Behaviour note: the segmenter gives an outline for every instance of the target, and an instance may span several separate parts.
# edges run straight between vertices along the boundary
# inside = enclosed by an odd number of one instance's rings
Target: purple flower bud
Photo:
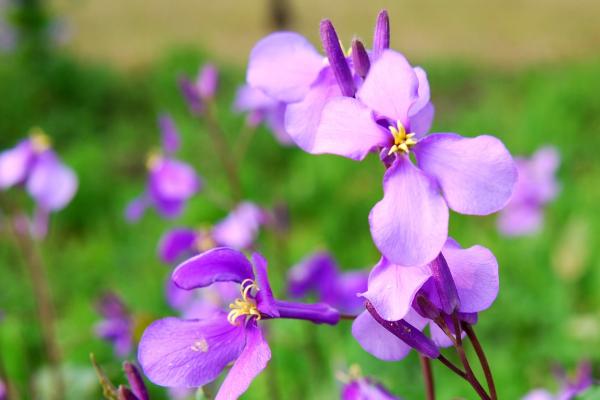
[[[144,382],[142,377],[139,371],[135,365],[127,361],[123,363],[123,368],[132,391],[136,399],[141,400],[149,400],[149,396]]]
[[[362,42],[355,38],[352,42],[352,57],[354,68],[356,72],[360,77],[364,79],[367,75],[370,68],[370,62],[369,57]]]
[[[353,97],[356,90],[351,72],[340,44],[339,39],[331,21],[329,20],[322,20],[320,26],[320,33],[323,47],[342,93],[344,96]]]
[[[456,286],[447,263],[443,255],[441,254],[429,264],[432,272],[432,276],[440,301],[442,309],[446,314],[450,315],[460,308],[460,302]]]
[[[218,85],[218,71],[216,67],[212,64],[206,64],[199,73],[196,84],[198,93],[203,100],[209,100],[213,98],[216,92]]]
[[[405,343],[427,357],[434,359],[439,357],[440,352],[437,346],[418,329],[404,320],[394,321],[388,321],[382,318],[371,303],[368,300],[364,305],[371,315],[380,325],[393,334]]]
[[[383,10],[378,14],[375,28],[373,42],[373,57],[374,59],[378,58],[381,53],[386,49],[390,48],[390,31],[389,18],[388,14],[386,10]]]
[[[179,84],[181,92],[191,112],[195,114],[201,114],[204,110],[204,106],[203,102],[198,93],[193,82],[186,77],[179,78]]]
[[[120,385],[117,391],[117,399],[120,400],[140,400],[133,392],[124,386]]]
[[[171,155],[179,150],[180,144],[180,140],[178,131],[172,118],[168,114],[164,114],[159,117],[158,123],[161,132],[162,140],[162,147],[166,155]]]

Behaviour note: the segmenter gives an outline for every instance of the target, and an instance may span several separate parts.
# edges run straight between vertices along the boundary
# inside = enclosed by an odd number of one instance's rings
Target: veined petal
[[[243,324],[233,325],[228,322],[226,314],[223,313],[216,317],[204,320],[183,320],[175,318],[167,318],[156,321],[145,330],[140,342],[138,352],[138,358],[145,374],[152,382],[160,386],[179,387],[198,387],[214,380],[229,363],[237,358],[241,354],[246,342],[245,328]]]
[[[256,282],[259,288],[257,295],[257,305],[260,312],[273,317],[278,317],[279,313],[275,303],[268,276],[266,260],[260,253],[256,252],[252,254],[252,263],[254,267]]]
[[[431,274],[426,267],[405,267],[389,263],[385,258],[382,258],[378,264],[374,267],[369,277],[368,290],[361,295],[369,300],[373,305],[382,318],[391,321],[396,321],[404,318],[411,309],[411,305],[415,295],[425,282],[430,278]]]
[[[306,38],[298,34],[290,32],[276,32],[260,40],[251,51],[247,74],[247,82],[253,87],[259,88],[272,97],[284,102],[293,102],[301,100],[307,93],[311,85],[316,79],[324,64],[324,58],[315,49]]]
[[[216,396],[215,400],[234,400],[239,398],[248,388],[253,380],[266,368],[268,363],[271,358],[271,350],[260,329],[255,322],[250,322],[246,328],[246,344],[242,352],[227,375]]]
[[[317,154],[325,153],[338,155],[357,160],[362,160],[370,152],[378,146],[384,147],[394,141],[391,134],[375,122],[372,111],[356,99],[348,97],[337,97],[329,100],[325,106],[311,148],[303,148],[310,153]]]
[[[485,215],[498,211],[506,205],[510,197],[517,178],[516,166],[510,154],[501,141],[494,137],[485,135],[472,138],[464,138],[458,135],[446,133],[431,135],[419,141],[414,149],[420,168],[428,174],[436,179],[450,208],[455,211],[464,214]]]
[[[492,252],[486,248],[478,245],[465,249],[461,248],[457,243],[452,240],[448,240],[442,252],[446,260],[456,286],[460,300],[460,311],[464,313],[473,313],[482,311],[491,306],[497,296],[499,288],[498,263]]]
[[[158,248],[159,256],[163,262],[168,264],[173,263],[179,260],[181,256],[192,250],[197,239],[198,235],[196,231],[192,229],[180,228],[176,228],[167,232],[161,237]]]
[[[448,218],[448,208],[434,181],[413,165],[407,157],[399,157],[387,171],[384,177],[384,198],[374,206],[369,216],[372,237],[377,247],[386,258],[392,263],[405,266],[418,266],[423,265],[434,259],[439,253],[447,238]]]
[[[56,211],[65,207],[71,200],[75,194],[78,185],[78,181],[76,176],[72,169],[61,163],[53,153],[47,150],[44,154],[40,155],[34,165],[27,182],[27,189],[30,195],[33,197],[40,207],[50,211]]]
[[[180,288],[189,290],[200,287],[208,286],[216,282],[231,281],[240,283],[245,279],[251,279],[255,276],[252,271],[252,266],[243,253],[233,249],[221,247],[210,250],[189,259],[178,266],[174,271],[172,275],[172,279]]]
[[[408,121],[409,111],[412,105],[418,98],[418,78],[411,66],[403,55],[392,50],[385,50],[379,58],[373,63],[367,76],[356,97],[378,114],[394,120],[399,120],[406,125]]]

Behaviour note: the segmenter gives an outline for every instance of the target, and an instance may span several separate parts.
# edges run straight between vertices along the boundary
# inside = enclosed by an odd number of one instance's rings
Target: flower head
[[[95,325],[95,332],[98,337],[112,343],[114,347],[115,354],[121,357],[128,355],[131,351],[133,346],[133,337],[134,323],[132,318],[120,297],[113,293],[106,293],[100,300],[97,305],[97,310],[104,319]]]
[[[340,376],[340,378],[344,383],[341,394],[341,400],[400,400],[399,398],[393,395],[380,383],[368,377],[361,376],[360,368],[356,365],[352,365],[347,376]]]
[[[158,120],[162,133],[162,151],[150,153],[147,159],[146,166],[148,170],[148,178],[145,192],[140,196],[130,202],[126,210],[126,218],[130,221],[137,221],[143,214],[146,208],[153,207],[163,216],[167,218],[174,218],[182,212],[186,202],[200,190],[202,182],[190,165],[173,158],[175,152],[179,147],[179,135],[176,130],[174,123],[168,116],[164,115]]]
[[[560,383],[560,388],[558,394],[554,394],[544,389],[535,389],[528,393],[522,400],[571,400],[576,398],[588,390],[593,384],[591,363],[587,362],[581,362],[578,367],[575,375],[571,377],[567,376],[566,372],[561,367],[555,372]]]
[[[504,235],[513,236],[532,234],[539,230],[543,222],[543,207],[555,198],[559,190],[559,185],[555,177],[560,161],[560,156],[556,147],[546,146],[537,150],[530,159],[520,158],[515,159],[518,171],[518,179],[513,193],[507,206],[501,211],[498,221],[498,228]]]
[[[339,319],[339,313],[328,305],[293,303],[275,299],[268,280],[266,260],[258,253],[253,254],[251,264],[241,252],[227,248],[216,248],[189,259],[176,268],[171,279],[180,287],[187,290],[210,286],[218,282],[236,282],[239,286],[239,296],[229,306],[229,310],[211,315],[204,319],[186,320],[167,318],[155,322],[146,329],[140,343],[138,357],[146,375],[156,384],[172,387],[198,387],[214,380],[229,363],[233,365],[219,390],[216,400],[235,399],[245,392],[251,382],[266,366],[271,356],[271,352],[260,328],[262,321],[277,318],[290,318],[307,320],[317,323],[336,324]]]
[[[188,105],[191,112],[195,114],[200,114],[204,112],[207,102],[212,101],[216,93],[218,85],[218,79],[219,75],[218,70],[214,65],[209,63],[204,65],[200,70],[195,80],[191,80],[186,77],[182,77],[179,82],[182,94]]]

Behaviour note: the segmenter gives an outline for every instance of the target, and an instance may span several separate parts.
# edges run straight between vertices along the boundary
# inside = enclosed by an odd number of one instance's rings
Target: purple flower
[[[123,369],[126,375],[129,385],[131,394],[135,397],[136,400],[149,400],[149,396],[145,384],[141,375],[137,367],[133,364],[129,362],[123,362]]]
[[[141,218],[147,207],[153,207],[163,216],[167,218],[173,218],[177,216],[183,211],[186,201],[199,191],[201,187],[201,181],[192,167],[184,162],[174,159],[173,155],[179,149],[179,135],[170,116],[162,115],[159,120],[162,134],[162,152],[150,154],[147,161],[148,176],[147,187],[143,194],[129,203],[125,213],[128,221],[134,222]]]
[[[207,102],[212,101],[217,91],[219,74],[217,68],[212,64],[205,64],[200,70],[196,79],[193,81],[186,77],[182,77],[179,82],[182,93],[192,113],[196,114],[200,114],[204,112]]]
[[[557,377],[560,382],[561,387],[558,393],[554,394],[544,389],[536,389],[528,393],[522,400],[570,400],[575,399],[578,395],[583,393],[589,389],[593,384],[591,363],[587,362],[581,362],[578,367],[576,373],[572,378],[568,377],[564,370],[562,369],[557,370]]]
[[[405,320],[418,329],[423,329],[432,317],[432,311],[445,318],[449,318],[448,312],[458,312],[459,318],[471,323],[475,323],[477,313],[490,307],[497,295],[499,287],[497,260],[489,250],[481,246],[475,246],[465,249],[449,237],[438,258],[427,265],[416,267],[407,267],[394,264],[383,258],[370,274],[368,290],[361,295],[371,303],[383,320],[390,321]],[[369,312],[363,312],[353,323],[353,335],[366,351],[383,360],[400,360],[410,351],[411,347],[400,341],[377,323]],[[439,261],[450,273],[450,284],[455,290],[458,297],[455,309],[445,310],[447,291],[443,282],[439,285]],[[430,323],[431,340],[439,347],[448,347],[452,342],[436,324]],[[421,297],[426,299],[425,304],[418,301]],[[426,310],[419,304],[428,305]]]
[[[97,310],[104,319],[95,325],[95,334],[102,339],[111,342],[114,347],[115,354],[121,357],[128,355],[131,351],[133,346],[133,321],[122,300],[115,293],[108,293],[101,298],[97,306]]]
[[[400,400],[399,398],[393,395],[381,384],[369,378],[364,378],[360,378],[354,379],[344,385],[341,395],[341,400]]]
[[[293,144],[294,142],[285,129],[284,119],[286,107],[285,103],[270,97],[259,89],[244,85],[238,89],[234,105],[234,109],[238,112],[248,113],[247,122],[249,126],[254,127],[263,122],[269,127],[277,141],[281,144],[287,146]]]
[[[160,259],[167,264],[171,264],[186,256],[190,256],[217,247],[229,247],[240,250],[245,250],[252,246],[259,232],[260,226],[266,223],[267,216],[265,211],[253,203],[249,202],[242,202],[227,216],[211,229],[201,229],[175,228],[165,233],[160,240],[158,250]]]
[[[357,315],[364,309],[364,300],[357,295],[367,290],[368,273],[364,271],[341,272],[336,262],[328,252],[318,252],[307,257],[288,271],[288,292],[292,298],[301,298],[306,296],[311,292],[315,293],[319,301],[329,304],[344,314]]]
[[[510,236],[515,236],[531,234],[539,230],[543,222],[543,207],[555,198],[559,190],[559,185],[555,177],[560,161],[560,156],[556,148],[551,146],[546,146],[537,150],[530,159],[515,158],[518,172],[518,179],[513,193],[507,205],[499,215],[498,228],[501,233]]]
[[[243,253],[229,248],[217,248],[189,259],[175,269],[172,278],[177,285],[186,290],[209,286],[217,282],[235,282],[240,284],[241,296],[230,304],[230,313],[225,312],[202,319],[186,320],[167,318],[155,322],[146,329],[140,343],[138,357],[145,373],[151,381],[161,386],[178,387],[198,387],[214,380],[229,363],[234,363],[217,394],[216,400],[235,399],[245,392],[254,378],[265,368],[271,356],[271,352],[259,325],[264,320],[279,318],[290,318],[307,320],[316,323],[337,324],[340,314],[328,305],[295,303],[274,299],[268,279],[266,261],[258,252],[252,255],[252,265]]]

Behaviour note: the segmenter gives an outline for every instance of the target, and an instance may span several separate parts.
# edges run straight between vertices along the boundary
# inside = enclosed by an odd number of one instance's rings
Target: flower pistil
[[[229,305],[230,311],[227,317],[228,321],[233,325],[236,325],[237,319],[241,316],[255,316],[257,320],[261,320],[261,314],[254,299],[250,296],[253,289],[257,291],[259,290],[258,285],[251,279],[245,279],[241,284],[241,298],[239,298]]]
[[[406,154],[408,154],[413,146],[417,144],[417,140],[414,139],[415,133],[407,133],[405,128],[401,121],[396,121],[396,126],[392,125],[389,126],[389,129],[392,134],[394,138],[394,145],[389,149],[388,155],[399,152]]]

